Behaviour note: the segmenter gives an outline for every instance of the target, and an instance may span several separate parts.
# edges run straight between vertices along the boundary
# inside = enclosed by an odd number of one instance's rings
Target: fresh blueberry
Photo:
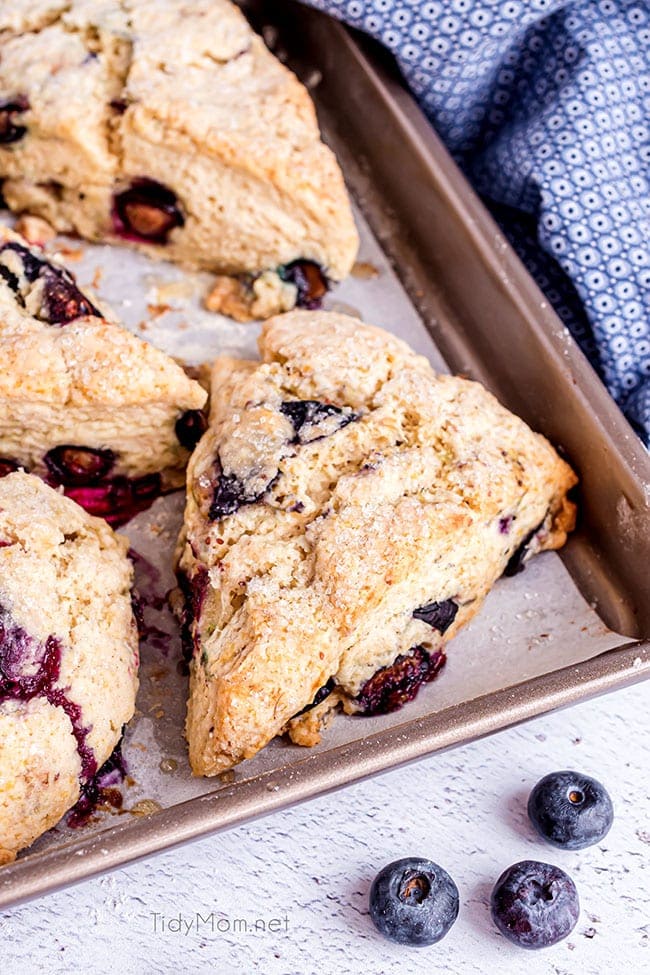
[[[48,451],[44,458],[45,463],[51,475],[57,483],[69,486],[85,486],[96,484],[105,478],[114,466],[116,456],[112,450],[86,447],[73,445],[60,445]]]
[[[513,864],[498,879],[491,896],[491,914],[496,925],[503,935],[518,946],[529,949],[538,949],[550,946],[567,937],[577,923],[580,908],[577,890],[571,878],[560,868],[543,862],[526,860]]]
[[[23,95],[18,95],[13,98],[0,104],[0,144],[9,144],[19,141],[25,134],[27,130],[26,126],[22,125],[16,123],[15,116],[23,113],[28,110],[30,106],[27,97]]]
[[[175,427],[176,436],[180,444],[190,451],[193,450],[207,428],[207,420],[203,411],[199,410],[188,410],[182,414],[176,422]]]
[[[305,259],[294,261],[280,267],[278,273],[282,279],[295,285],[297,289],[296,303],[298,307],[314,310],[320,308],[323,300],[329,288],[329,283],[327,278],[319,264],[310,260]]]
[[[373,882],[369,898],[370,915],[376,927],[386,938],[399,944],[414,946],[428,946],[440,941],[448,932],[457,918],[459,907],[459,896],[457,887],[447,872],[435,863],[423,858],[404,858],[393,862],[382,869]]]
[[[419,644],[411,650],[409,654],[399,655],[391,665],[379,669],[362,687],[357,699],[360,713],[367,716],[394,712],[415,698],[422,684],[433,680],[445,663],[446,657],[442,650],[428,651]]]
[[[432,602],[420,607],[413,611],[413,617],[426,623],[433,628],[444,634],[454,621],[458,610],[458,604],[450,599],[439,602]]]
[[[142,178],[133,181],[131,186],[116,195],[114,199],[113,220],[116,233],[128,238],[161,244],[166,243],[169,234],[174,228],[184,226],[185,219],[180,209],[176,195],[167,187],[151,179]]]
[[[550,843],[558,847],[571,850],[578,850],[599,842],[608,833],[613,821],[613,806],[607,790],[596,780],[583,774],[572,771],[560,771],[546,775],[533,788],[528,801],[528,815],[537,832]]]

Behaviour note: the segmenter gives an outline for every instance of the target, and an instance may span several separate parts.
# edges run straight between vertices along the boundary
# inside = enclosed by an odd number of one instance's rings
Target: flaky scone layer
[[[427,361],[390,334],[339,314],[294,312],[267,321],[260,339],[261,364],[221,358],[214,365],[210,425],[190,461],[185,522],[180,542],[179,569],[189,598],[187,623],[193,651],[187,723],[191,765],[196,774],[214,774],[252,755],[285,728],[301,743],[314,743],[324,711],[339,700],[348,711],[368,711],[369,679],[398,660],[432,661],[447,640],[478,611],[486,594],[505,569],[543,549],[561,547],[574,523],[574,505],[565,497],[577,478],[544,437],[534,433],[478,383],[434,372]],[[324,702],[300,715],[315,699]]]

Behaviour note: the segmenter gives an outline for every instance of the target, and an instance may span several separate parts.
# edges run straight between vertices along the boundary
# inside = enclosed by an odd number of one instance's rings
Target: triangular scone
[[[181,486],[189,453],[202,431],[206,391],[166,354],[105,318],[90,298],[81,292],[69,272],[12,232],[0,226],[0,476],[19,468],[38,474],[54,486],[63,485],[64,491],[93,514],[100,514],[117,524],[150,503],[163,491]]]
[[[138,679],[138,636],[130,598],[134,567],[127,557],[128,539],[115,534],[102,519],[94,518],[34,476],[16,472],[0,480],[0,864],[9,860],[62,817],[113,751],[134,711]]]
[[[59,230],[73,230],[90,239],[119,241],[140,247],[151,255],[226,274],[246,274],[257,279],[238,292],[239,305],[259,316],[320,299],[330,277],[337,280],[349,273],[359,243],[340,169],[332,152],[321,142],[315,111],[307,90],[270,52],[230,0],[116,0],[34,3],[30,0],[14,0],[0,11],[0,176],[5,178],[3,193],[11,209],[42,215]],[[236,296],[219,282],[226,312]]]
[[[390,334],[343,315],[294,311],[266,322],[260,341],[262,364],[221,358],[214,366],[210,425],[188,466],[188,497],[178,565],[187,597],[186,630],[192,651],[187,728],[191,764],[195,774],[215,774],[252,755],[284,729],[303,744],[315,742],[323,712],[339,700],[348,712],[382,713],[413,697],[421,681],[432,679],[444,660],[442,645],[476,613],[495,580],[537,551],[561,547],[574,523],[574,505],[565,497],[577,478],[544,437],[534,433],[478,383],[434,372],[426,360]]]

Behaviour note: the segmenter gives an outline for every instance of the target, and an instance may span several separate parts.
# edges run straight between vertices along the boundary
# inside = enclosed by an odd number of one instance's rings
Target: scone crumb
[[[369,262],[364,262],[358,261],[354,263],[351,271],[351,275],[356,278],[366,280],[375,278],[379,276],[379,270],[375,265]]]
[[[241,323],[267,319],[276,314],[290,310],[295,306],[297,294],[296,285],[283,281],[276,271],[265,271],[254,279],[250,285],[235,277],[223,275],[217,276],[213,287],[207,296],[204,303],[207,310],[223,314]]]
[[[61,260],[77,262],[83,258],[84,254],[83,248],[63,246],[63,245],[56,248],[56,254]]]
[[[147,310],[152,319],[157,318],[171,311],[172,309],[171,305],[164,303],[151,304],[147,304]]]
[[[162,808],[160,804],[154,800],[148,799],[143,799],[138,802],[128,810],[133,816],[147,816],[155,813],[161,811]]]
[[[54,229],[47,221],[42,218],[28,214],[22,214],[17,220],[15,226],[16,232],[22,235],[29,243],[41,246],[55,238],[56,234]]]
[[[254,317],[251,312],[251,303],[244,286],[237,278],[223,275],[219,275],[215,279],[214,285],[206,297],[204,303],[205,308],[209,311],[224,314],[238,322],[245,323],[252,321]]]

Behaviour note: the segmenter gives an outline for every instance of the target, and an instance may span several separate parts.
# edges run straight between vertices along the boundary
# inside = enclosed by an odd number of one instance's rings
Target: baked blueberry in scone
[[[91,517],[73,502],[31,475],[16,472],[0,480],[0,863],[7,862],[63,816],[113,751],[134,711],[138,668],[138,635],[131,604],[132,565],[127,556],[128,540],[115,534],[102,519]]]
[[[186,601],[184,625],[186,647],[191,655],[187,734],[193,772],[211,775],[253,755],[283,729],[300,743],[315,744],[325,714],[340,702],[347,712],[386,713],[414,697],[421,683],[432,679],[444,663],[444,645],[479,609],[490,587],[515,560],[519,564],[541,550],[561,547],[574,523],[574,506],[566,497],[577,478],[543,436],[534,433],[477,383],[434,372],[428,362],[390,334],[342,315],[319,312],[291,312],[266,322],[260,340],[261,363],[221,358],[214,365],[210,423],[188,465],[188,495],[178,565]]]
[[[0,413],[0,476],[19,468],[38,474],[53,486],[59,486],[85,508],[117,525],[149,505],[161,492],[182,486],[188,455],[201,434],[206,393],[170,357],[102,316],[91,299],[80,291],[71,273],[6,228],[0,228]]]
[[[101,4],[86,0],[13,0],[0,6],[0,178],[9,208],[42,216],[60,231],[72,231],[90,239],[126,243],[154,256],[219,273],[208,305],[240,318],[263,317],[298,305],[316,307],[331,281],[345,277],[354,261],[358,240],[340,169],[332,152],[321,141],[314,108],[306,89],[270,52],[230,0],[102,0]]]

